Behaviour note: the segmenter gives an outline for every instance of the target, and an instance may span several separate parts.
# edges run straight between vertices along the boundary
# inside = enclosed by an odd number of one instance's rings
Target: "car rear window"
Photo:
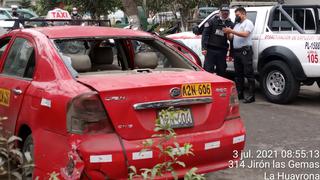
[[[53,41],[67,67],[74,76],[81,75],[99,74],[108,73],[148,72],[171,71],[175,71],[196,70],[198,69],[188,60],[176,52],[176,50],[172,47],[167,46],[164,42],[152,39],[106,39],[101,38],[97,39],[75,39],[61,40],[57,39]]]

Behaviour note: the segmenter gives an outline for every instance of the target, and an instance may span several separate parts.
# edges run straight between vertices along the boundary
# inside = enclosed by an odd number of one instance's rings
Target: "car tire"
[[[319,80],[317,81],[316,81],[319,88],[320,88],[320,80]]]
[[[290,102],[294,100],[298,94],[300,89],[300,82],[296,80],[287,64],[281,61],[275,60],[277,61],[272,61],[266,64],[263,68],[261,72],[260,81],[261,90],[262,90],[266,98],[271,102],[281,104],[285,104]]]
[[[24,160],[29,164],[35,163],[34,162],[34,147],[32,135],[30,135],[32,134],[28,135],[23,144],[22,152],[24,155]],[[23,171],[23,179],[31,180],[33,175],[34,166],[29,166],[31,167],[24,168]],[[28,157],[29,159],[30,157],[29,161],[28,163]],[[30,153],[29,154],[29,155],[26,154]]]

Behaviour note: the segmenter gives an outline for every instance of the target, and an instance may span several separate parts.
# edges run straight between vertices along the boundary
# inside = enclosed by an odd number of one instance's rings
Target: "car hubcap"
[[[266,83],[268,91],[273,95],[280,95],[285,90],[285,86],[286,82],[284,77],[281,72],[277,71],[273,71],[269,73],[266,80]]]

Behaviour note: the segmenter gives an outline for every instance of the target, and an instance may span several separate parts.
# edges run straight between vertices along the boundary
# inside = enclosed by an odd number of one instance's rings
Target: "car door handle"
[[[15,88],[11,90],[13,91],[13,93],[17,95],[21,95],[22,94],[22,90],[20,89]]]
[[[0,116],[0,120],[7,120],[9,118],[5,116]]]

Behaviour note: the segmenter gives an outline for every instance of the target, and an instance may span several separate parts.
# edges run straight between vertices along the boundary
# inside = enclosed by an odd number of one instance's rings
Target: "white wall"
[[[286,4],[304,4],[311,5],[309,4],[316,5],[320,5],[320,0],[284,0]]]

